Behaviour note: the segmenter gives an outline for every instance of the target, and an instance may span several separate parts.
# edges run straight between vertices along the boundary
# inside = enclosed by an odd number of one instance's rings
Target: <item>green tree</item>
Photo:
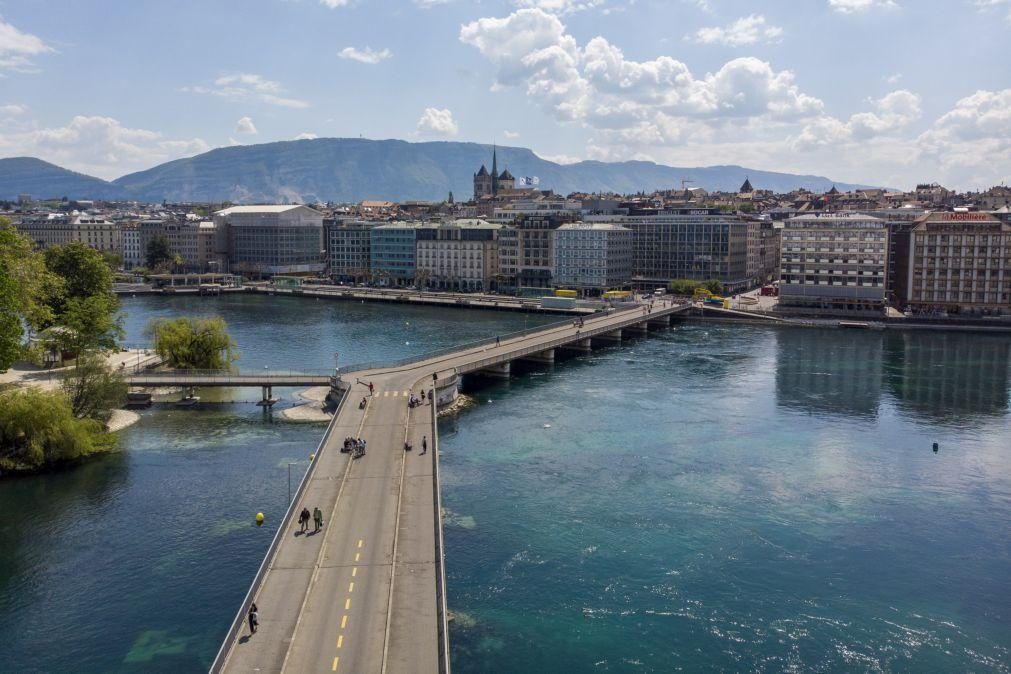
[[[107,294],[115,297],[112,290],[113,282],[113,274],[101,252],[93,249],[80,242],[73,242],[50,247],[44,251],[46,266],[54,274],[63,279],[63,293],[51,300],[50,304],[58,318],[66,301],[75,298],[84,298],[96,295]]]
[[[65,245],[51,247],[45,251],[46,265],[50,271],[62,280],[63,292],[51,297],[49,303],[54,315],[52,322],[68,329],[62,333],[63,345],[69,350],[80,351],[93,348],[115,348],[116,340],[122,338],[121,318],[117,314],[120,304],[112,289],[113,275],[102,253],[76,241]]]
[[[102,251],[101,253],[107,265],[111,271],[115,272],[119,270],[123,267],[123,260],[122,256],[114,252],[108,251]]]
[[[46,299],[59,293],[60,283],[46,268],[43,257],[34,251],[30,240],[17,232],[8,219],[0,217],[0,371],[5,370],[20,356],[26,328],[39,329],[53,318],[53,312]]]
[[[146,247],[145,254],[145,261],[148,268],[155,270],[165,267],[172,261],[173,257],[170,244],[167,238],[163,235],[156,235],[150,239]]]
[[[157,353],[170,367],[185,369],[226,369],[238,358],[234,342],[228,333],[225,321],[221,317],[205,318],[180,317],[175,319],[161,318],[152,319],[147,326],[146,331]]]
[[[722,296],[724,290],[724,286],[719,280],[714,278],[711,278],[705,282],[704,287],[708,290],[713,294]]]
[[[114,449],[116,442],[115,436],[104,433],[102,424],[92,419],[79,419],[74,416],[70,403],[63,391],[45,391],[31,387],[0,392],[0,471],[28,472],[81,459],[90,455]]]
[[[70,403],[73,414],[79,418],[89,418],[105,423],[111,415],[112,410],[123,404],[128,388],[121,374],[111,369],[102,357],[92,352],[86,352],[79,356],[73,369],[62,381],[62,388]]]
[[[688,279],[674,279],[668,283],[668,288],[672,294],[682,296],[689,296],[693,295],[696,289],[703,286],[700,282]]]

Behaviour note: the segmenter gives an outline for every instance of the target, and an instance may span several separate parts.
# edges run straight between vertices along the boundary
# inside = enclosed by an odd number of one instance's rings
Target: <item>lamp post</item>
[[[291,467],[296,462],[287,462],[288,472],[288,501],[290,505],[292,499],[291,496]]]

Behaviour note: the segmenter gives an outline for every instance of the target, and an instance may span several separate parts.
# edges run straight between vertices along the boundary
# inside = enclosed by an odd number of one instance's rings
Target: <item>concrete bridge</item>
[[[393,365],[354,367],[337,382],[343,397],[213,664],[211,671],[304,672],[309,671],[442,674],[450,671],[436,417],[438,408],[455,400],[461,377],[472,375],[508,377],[515,361],[552,362],[563,352],[586,354],[595,347],[668,327],[673,317],[690,309],[687,303],[645,309],[637,307],[564,322]],[[323,510],[324,528],[301,533],[296,516],[303,508]],[[346,437],[361,437],[367,441],[367,453],[358,459],[340,451]],[[256,602],[261,626],[252,635],[245,620],[251,602]],[[409,394],[426,393],[426,404],[409,408]]]

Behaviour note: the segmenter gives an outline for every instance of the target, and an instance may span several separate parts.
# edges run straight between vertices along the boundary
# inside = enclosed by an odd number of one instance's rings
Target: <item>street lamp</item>
[[[297,462],[287,462],[288,472],[288,499],[289,505],[292,501],[291,492],[291,466]]]

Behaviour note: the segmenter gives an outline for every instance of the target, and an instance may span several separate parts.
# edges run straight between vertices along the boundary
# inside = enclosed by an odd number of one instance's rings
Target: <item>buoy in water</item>
[[[257,526],[261,526],[264,522],[265,518],[263,513],[262,512],[258,512],[255,517],[255,519]]]
[[[313,461],[315,458],[315,453],[311,453],[313,454],[310,454],[310,461]]]
[[[938,453],[939,449],[939,446],[937,442],[934,442],[932,448],[934,453]]]
[[[545,424],[542,426],[546,429],[547,429],[551,428],[551,424]]]

